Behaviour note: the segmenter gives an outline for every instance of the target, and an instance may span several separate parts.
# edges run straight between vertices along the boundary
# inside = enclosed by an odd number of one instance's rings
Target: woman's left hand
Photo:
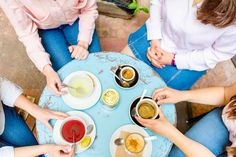
[[[71,54],[71,57],[76,59],[83,60],[87,58],[88,54],[89,54],[88,49],[89,44],[85,41],[79,41],[77,45],[75,45],[69,46],[69,50]]]
[[[83,60],[86,59],[89,53],[88,51],[85,47],[78,45],[71,45],[73,46],[69,46],[69,50],[71,54],[71,57],[79,60]]]
[[[65,113],[54,111],[48,109],[44,109],[37,106],[37,109],[36,109],[34,114],[33,114],[35,118],[41,122],[52,131],[53,129],[51,125],[49,124],[49,120],[54,119],[58,120],[62,120],[68,117],[69,115]]]
[[[166,65],[171,65],[172,61],[174,58],[174,54],[166,51],[159,47],[157,47],[156,50],[158,53],[158,54],[162,54],[158,57],[158,60],[157,60],[159,64]]]

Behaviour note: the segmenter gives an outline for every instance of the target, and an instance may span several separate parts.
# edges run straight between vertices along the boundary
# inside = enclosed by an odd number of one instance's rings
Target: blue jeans
[[[67,63],[71,61],[72,60],[71,55],[68,49],[69,44],[70,45],[77,45],[78,41],[77,40],[78,32],[79,34],[78,20],[76,20],[72,25],[66,24],[54,29],[43,30],[39,30],[39,36],[41,37],[41,41],[43,45],[45,50],[50,54],[50,59],[52,63],[52,66],[55,71],[57,71]],[[101,50],[100,44],[97,32],[95,31],[93,35],[93,40],[89,47],[89,52],[100,52]]]
[[[8,146],[19,147],[36,145],[38,144],[37,141],[29,128],[20,116],[15,112],[14,108],[13,108],[3,105],[4,112],[5,116],[5,127],[4,131],[2,135],[0,135],[0,147]],[[43,157],[42,155],[41,157]]]
[[[225,148],[229,143],[229,135],[228,131],[223,122],[221,117],[222,113],[222,108],[217,108],[209,113],[205,116],[193,126],[190,130],[186,132],[186,136],[200,143],[206,147],[211,151],[217,156],[226,156],[225,152]],[[185,156],[180,149],[179,149],[175,146],[174,145],[168,157],[183,157]]]
[[[130,35],[128,40],[128,44],[130,48],[136,57],[137,58],[143,61],[155,70],[165,82],[169,87],[177,89],[182,90],[190,89],[192,86],[206,71],[200,71],[184,70],[180,70],[173,66],[171,66],[167,65],[167,66],[161,69],[158,68],[152,65],[150,61],[148,59],[146,55],[146,53],[149,46],[150,48],[150,43],[147,39],[147,29],[145,24],[141,28],[134,33]]]

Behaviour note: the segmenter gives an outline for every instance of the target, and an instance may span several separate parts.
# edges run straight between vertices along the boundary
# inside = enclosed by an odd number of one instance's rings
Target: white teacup
[[[141,134],[137,133],[130,133],[125,139],[125,149],[128,154],[132,155],[136,155],[140,153],[144,150],[146,143],[143,136]],[[134,143],[135,140],[135,145],[133,145]]]
[[[134,80],[136,74],[134,69],[131,67],[122,67],[120,73],[120,77],[121,75],[122,80],[129,82]]]
[[[143,99],[137,104],[135,109],[136,115],[142,118],[147,119],[156,119],[159,114],[159,108],[157,104],[154,100],[145,98]]]
[[[63,120],[63,121],[60,128],[60,134],[64,143],[71,144],[73,144],[73,138],[75,138],[74,141],[76,143],[82,141],[86,135],[87,131],[87,126],[83,119],[80,118],[76,116],[71,116],[67,118]],[[75,129],[77,132],[74,132],[77,134],[73,135],[72,129]],[[80,129],[80,133],[78,133],[78,129],[79,131]],[[76,136],[74,137],[72,136]],[[72,126],[73,125],[75,126]]]

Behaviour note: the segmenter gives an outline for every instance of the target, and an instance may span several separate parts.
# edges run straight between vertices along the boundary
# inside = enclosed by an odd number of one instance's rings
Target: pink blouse
[[[25,45],[28,56],[41,72],[46,64],[51,64],[48,53],[46,53],[41,43],[41,40],[38,34],[38,29],[45,29],[56,28],[64,24],[73,24],[78,17],[79,19],[79,29],[78,40],[85,41],[90,44],[92,40],[93,33],[95,28],[95,20],[97,19],[98,15],[96,0],[0,0],[0,5],[3,10],[14,28],[18,36],[20,41]]]

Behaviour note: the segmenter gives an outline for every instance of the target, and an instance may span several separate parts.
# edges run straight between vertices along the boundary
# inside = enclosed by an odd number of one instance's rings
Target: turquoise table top
[[[62,81],[71,73],[77,71],[88,71],[92,73],[97,76],[101,83],[102,87],[102,91],[108,88],[114,88],[119,92],[120,96],[120,100],[118,106],[115,110],[110,111],[105,109],[102,105],[101,99],[92,107],[83,111],[91,116],[94,121],[96,125],[97,131],[97,137],[91,147],[87,150],[79,155],[79,157],[109,157],[111,156],[109,148],[110,139],[112,135],[117,129],[123,125],[132,123],[129,117],[129,109],[130,105],[135,99],[141,95],[144,89],[148,89],[147,96],[151,96],[153,91],[157,88],[164,87],[166,86],[160,77],[147,65],[141,61],[118,53],[110,52],[108,53],[93,53],[89,55],[87,59],[82,61],[74,60],[67,64],[58,71],[59,75]],[[131,65],[136,68],[140,75],[140,79],[138,83],[134,88],[130,89],[123,89],[117,85],[113,77],[109,71],[115,67],[122,64],[127,64]],[[41,96],[39,103],[40,106],[43,107],[58,111],[66,112],[74,110],[68,106],[64,103],[61,97],[54,96],[45,88]],[[151,157],[163,157],[167,156],[172,146],[172,142],[165,138],[158,135],[158,139],[152,142],[152,153]],[[37,120],[36,127],[40,144],[54,143],[52,133],[41,123]],[[163,112],[172,124],[176,124],[176,112],[174,104],[167,104],[162,107]],[[146,129],[149,135],[157,135],[150,131],[150,130]],[[55,125],[55,120],[52,120],[50,124]]]

